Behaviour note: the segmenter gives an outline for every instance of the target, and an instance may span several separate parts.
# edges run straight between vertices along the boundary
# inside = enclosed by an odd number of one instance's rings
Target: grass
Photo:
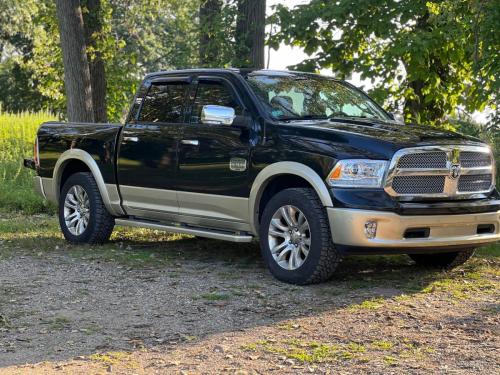
[[[371,298],[373,299],[363,301],[362,303],[355,305],[353,305],[349,308],[353,311],[362,310],[374,310],[378,309],[383,306],[384,299],[382,298]]]
[[[233,243],[227,243],[209,240],[198,241],[189,236],[141,228],[116,227],[109,242],[103,245],[72,245],[65,241],[59,228],[57,219],[53,216],[42,214],[29,216],[17,213],[0,213],[0,260],[21,254],[37,257],[43,257],[52,255],[66,255],[79,259],[116,263],[128,268],[168,267],[172,271],[168,274],[174,278],[181,264],[177,262],[184,259],[195,260],[204,264],[224,263],[228,262],[234,265],[238,264],[242,257],[249,263],[248,258],[252,257],[254,268],[261,265],[257,247],[253,244],[241,244],[237,246]],[[216,243],[218,250],[214,255],[213,248]]]
[[[283,341],[269,340],[261,340],[240,346],[240,349],[247,352],[263,352],[283,356],[297,361],[303,363],[315,364],[319,363],[339,361],[347,361],[355,359],[364,359],[364,353],[368,350],[365,346],[355,342],[343,343],[325,343],[314,341],[292,339]]]
[[[0,111],[0,210],[7,211],[20,211],[27,214],[42,213],[54,213],[54,206],[45,201],[34,192],[32,183],[32,179],[34,172],[22,166],[23,158],[33,156],[33,146],[38,128],[43,122],[55,119],[55,116],[47,112],[11,114]]]
[[[88,359],[95,362],[100,363],[106,366],[115,366],[119,365],[123,366],[128,369],[134,369],[139,367],[139,364],[134,360],[133,356],[129,353],[125,352],[121,352],[115,351],[116,352],[102,353],[98,353],[90,355]]]
[[[54,320],[50,322],[50,326],[52,330],[55,330],[60,331],[65,329],[69,327],[71,323],[71,321],[68,317],[62,316],[57,316]]]
[[[330,342],[313,341],[298,339],[277,340],[273,339],[260,340],[242,345],[240,349],[245,352],[260,353],[265,353],[294,360],[300,363],[313,364],[352,361],[365,362],[378,361],[382,360],[386,365],[390,366],[396,364],[399,359],[411,359],[417,361],[422,361],[430,354],[435,352],[434,348],[404,339],[399,342],[394,343],[387,341],[367,341],[366,345],[361,343],[352,341],[344,342],[340,341]]]

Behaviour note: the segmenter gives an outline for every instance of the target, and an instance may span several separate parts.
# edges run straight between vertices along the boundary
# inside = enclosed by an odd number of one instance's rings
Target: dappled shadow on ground
[[[0,261],[0,366],[33,363],[46,360],[59,361],[93,353],[165,346],[173,348],[209,335],[282,324],[286,320],[334,313],[339,310],[366,301],[380,300],[420,291],[440,276],[438,272],[416,268],[406,256],[345,258],[332,281],[318,285],[302,287],[281,283],[272,277],[263,264],[257,244],[238,244],[176,236],[145,230],[119,230],[105,246],[76,246],[65,243],[52,224],[53,231],[40,229],[36,225],[24,232],[13,230],[1,238]]]

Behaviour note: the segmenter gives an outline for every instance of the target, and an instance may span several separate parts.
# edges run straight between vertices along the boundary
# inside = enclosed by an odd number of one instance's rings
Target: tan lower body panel
[[[178,214],[179,212],[177,193],[176,191],[130,186],[120,186],[120,191],[122,196],[124,209],[128,215],[135,215],[139,216],[148,211],[159,212],[163,212],[171,214]]]
[[[121,186],[120,191],[123,198],[123,207],[128,215],[145,219],[183,223],[214,228],[221,228],[242,231],[250,231],[250,225],[248,221],[248,198],[235,197],[218,195],[136,187],[126,186]]]
[[[500,211],[495,212],[460,215],[436,215],[404,216],[389,212],[336,208],[327,208],[333,241],[335,244],[364,247],[385,247],[389,248],[422,247],[436,247],[460,245],[476,245],[493,242],[500,240]],[[404,238],[405,230],[414,228],[430,228],[429,238]],[[375,238],[370,239],[364,234],[366,221],[374,221],[378,224]],[[493,233],[478,234],[477,229],[479,224],[494,225]]]
[[[179,202],[179,213],[182,215],[191,215],[203,217],[208,217],[220,220],[226,220],[242,222],[249,222],[249,216],[248,212],[249,202],[248,198],[235,197],[229,196],[188,192],[178,191],[177,194]]]

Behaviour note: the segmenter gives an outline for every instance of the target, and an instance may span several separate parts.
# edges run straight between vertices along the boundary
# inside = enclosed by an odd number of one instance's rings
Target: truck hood
[[[437,129],[430,126],[423,126],[393,122],[376,121],[367,119],[343,119],[341,120],[320,120],[296,121],[287,124],[285,134],[292,135],[299,135],[306,138],[316,144],[316,152],[321,149],[321,152],[337,158],[346,157],[344,156],[390,159],[395,152],[402,148],[433,145],[485,145],[478,139],[463,135],[455,132]],[[300,129],[300,134],[293,130]]]

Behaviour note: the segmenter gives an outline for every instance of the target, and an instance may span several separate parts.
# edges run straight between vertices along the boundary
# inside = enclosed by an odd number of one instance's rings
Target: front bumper
[[[464,246],[473,246],[495,242],[500,240],[500,211],[473,214],[453,215],[431,215],[405,216],[390,212],[340,208],[327,208],[332,237],[335,244],[352,247],[369,248],[386,248],[390,250],[402,248],[414,249],[419,248],[438,248]],[[405,238],[405,232],[419,228],[427,228],[428,234],[425,238]],[[374,238],[368,238],[365,234],[365,224],[369,221],[377,222],[377,230]],[[478,226],[489,226],[493,229],[488,233],[478,232]]]

